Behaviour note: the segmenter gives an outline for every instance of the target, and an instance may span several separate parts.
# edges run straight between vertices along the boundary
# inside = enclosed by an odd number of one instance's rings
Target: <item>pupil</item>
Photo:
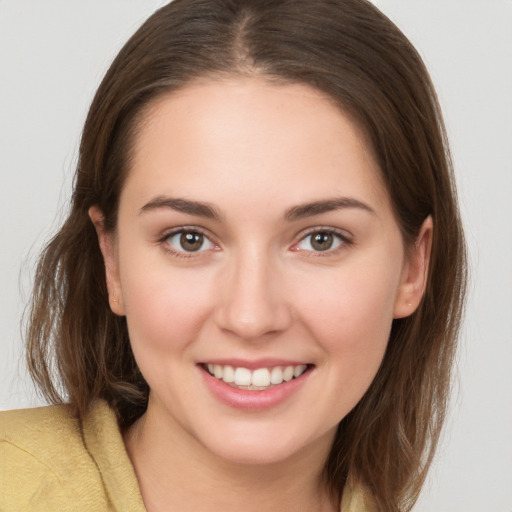
[[[189,232],[184,232],[180,238],[180,243],[184,250],[189,251],[196,251],[200,249],[203,243],[203,235],[199,233]]]
[[[316,233],[312,238],[311,244],[314,249],[320,251],[324,251],[330,249],[333,243],[333,235],[329,233]]]

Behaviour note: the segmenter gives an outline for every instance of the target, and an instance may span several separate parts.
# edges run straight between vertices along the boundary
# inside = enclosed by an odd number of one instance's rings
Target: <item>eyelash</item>
[[[348,247],[354,244],[346,232],[330,227],[317,226],[302,234],[298,242],[293,244],[291,250],[304,253],[309,257],[320,257],[331,256]],[[196,234],[200,235],[217,249],[219,247],[204,230],[198,227],[191,226],[177,228],[165,233],[158,241],[165,251],[179,259],[183,259],[197,257],[200,253],[207,252],[204,250],[191,251],[181,250],[175,250],[170,244],[169,240],[177,235],[187,233]],[[308,238],[316,234],[330,235],[339,240],[338,246],[333,249],[316,250],[301,249],[297,247]]]
[[[302,235],[299,241],[292,246],[292,250],[304,252],[308,257],[325,257],[334,255],[346,248],[353,245],[353,241],[346,232],[341,230],[329,227],[318,226],[310,229]],[[300,244],[308,238],[317,234],[330,235],[339,240],[339,245],[332,249],[330,248],[323,251],[317,250],[302,250],[297,247]]]
[[[166,232],[158,241],[165,251],[169,253],[173,256],[179,259],[184,259],[196,257],[201,253],[206,251],[202,250],[194,251],[176,250],[170,245],[170,241],[174,236],[186,233],[197,234],[201,235],[206,240],[215,247],[219,247],[205,231],[200,228],[193,226],[185,226]]]

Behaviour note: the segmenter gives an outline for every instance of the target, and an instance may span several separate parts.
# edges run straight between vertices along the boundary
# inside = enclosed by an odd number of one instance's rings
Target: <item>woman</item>
[[[26,509],[213,510],[409,510],[417,497],[436,446],[443,419],[464,288],[464,247],[447,147],[437,101],[421,59],[400,31],[372,5],[362,0],[310,1],[175,0],[152,16],[119,53],[96,94],[84,128],[71,211],[66,222],[42,255],[36,280],[28,338],[30,368],[37,383],[57,407],[3,414],[2,457],[14,478],[6,480],[3,509]]]

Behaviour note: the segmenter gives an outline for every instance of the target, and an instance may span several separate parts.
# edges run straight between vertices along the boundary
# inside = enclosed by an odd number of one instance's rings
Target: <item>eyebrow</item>
[[[169,208],[179,212],[215,220],[220,221],[221,219],[221,215],[215,207],[207,203],[179,198],[161,197],[161,196],[153,199],[147,203],[140,209],[139,214],[162,208]]]
[[[338,197],[297,205],[287,210],[284,216],[285,221],[291,222],[306,218],[341,209],[350,208],[360,209],[375,214],[375,211],[368,205],[354,198]],[[139,211],[140,214],[162,208],[168,208],[180,212],[192,215],[220,221],[222,216],[218,210],[210,204],[203,202],[184,199],[159,196],[146,203]]]
[[[348,208],[354,208],[363,210],[373,214],[377,213],[368,205],[354,198],[342,197],[337,198],[332,198],[308,203],[295,206],[289,209],[285,214],[285,220],[290,222],[332,211]]]

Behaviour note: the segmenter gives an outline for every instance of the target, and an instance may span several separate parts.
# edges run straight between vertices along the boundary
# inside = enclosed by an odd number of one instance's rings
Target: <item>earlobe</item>
[[[394,313],[394,318],[402,318],[411,315],[418,307],[424,294],[427,282],[433,233],[433,221],[431,216],[428,216],[423,223],[416,241],[408,253],[400,286],[395,304]]]
[[[90,218],[95,227],[101,252],[102,252],[105,268],[106,281],[109,298],[109,304],[112,311],[119,316],[124,316],[125,314],[121,288],[119,276],[118,265],[115,248],[115,242],[114,237],[111,233],[107,232],[104,226],[104,215],[98,206],[92,206],[88,212]]]

